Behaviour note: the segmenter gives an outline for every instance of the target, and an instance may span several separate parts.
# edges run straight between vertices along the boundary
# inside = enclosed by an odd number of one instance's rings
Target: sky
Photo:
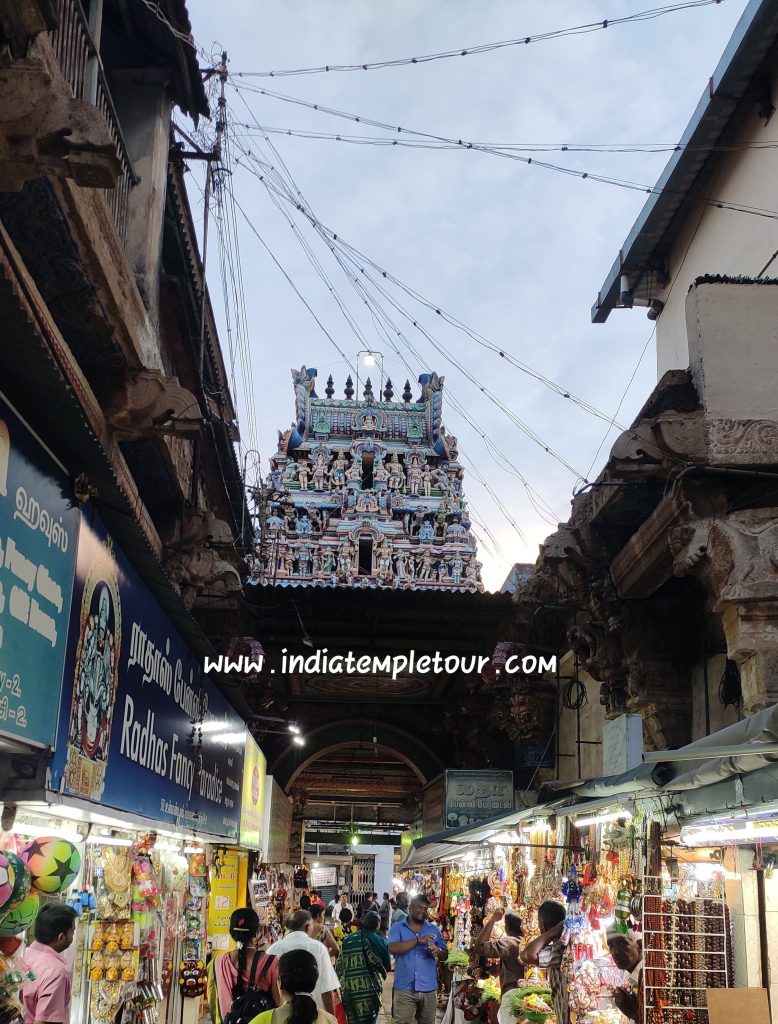
[[[232,366],[244,448],[259,451],[264,476],[280,430],[293,420],[292,367],[317,367],[321,395],[330,373],[340,396],[359,349],[379,350],[398,396],[406,379],[433,370],[445,377],[443,416],[448,432],[457,435],[486,589],[499,589],[514,562],[534,562],[543,539],[568,517],[573,489],[599,473],[619,432],[607,419],[629,425],[656,382],[656,355],[644,309],[615,310],[604,325],[591,324],[590,307],[646,198],[644,194],[542,169],[538,158],[569,168],[654,185],[668,154],[580,152],[536,153],[533,166],[474,150],[407,148],[270,134],[272,151],[257,126],[307,132],[389,137],[389,133],[259,94],[263,88],[404,128],[481,143],[672,144],[680,137],[746,4],[735,0],[585,34],[449,59],[375,70],[264,78],[249,72],[364,63],[465,48],[628,15],[655,6],[644,0],[399,0],[381,3],[368,0],[188,0],[195,41],[210,55],[227,50],[230,76],[226,89],[236,230],[245,305],[216,230],[209,236],[208,277],[223,346]],[[376,279],[405,314],[369,286],[381,309],[368,306],[303,213],[266,187],[281,172],[318,221],[431,304],[430,309],[378,274]],[[436,308],[601,412],[604,420],[574,405],[443,319]],[[193,167],[190,192],[196,215],[202,221],[201,165]],[[402,332],[378,330],[386,313]]]

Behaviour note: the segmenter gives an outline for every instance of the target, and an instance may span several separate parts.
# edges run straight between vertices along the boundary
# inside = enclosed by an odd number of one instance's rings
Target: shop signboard
[[[240,842],[242,846],[254,850],[260,850],[262,845],[262,830],[266,783],[266,758],[259,747],[247,731],[245,741],[243,778],[240,825]]]
[[[266,810],[264,818],[264,831],[267,838],[264,844],[266,862],[270,864],[284,864],[289,862],[292,815],[292,808],[290,800],[282,788],[275,779],[269,776],[267,780],[266,793]]]
[[[244,906],[245,900],[239,900],[240,855],[237,850],[219,851],[210,872],[210,888],[208,912],[208,935],[213,951],[225,951],[234,947],[229,932],[230,917],[234,909]]]
[[[318,867],[312,867],[309,873],[309,884],[311,888],[318,889],[326,887],[337,886],[338,882],[338,870],[337,866],[320,866]]]
[[[450,771],[445,772],[446,798],[446,828],[455,828],[479,822],[514,811],[513,775],[512,771],[492,770]]]
[[[428,835],[444,828],[444,811],[445,789],[444,778],[442,775],[424,788],[422,795],[422,835]]]
[[[68,476],[0,393],[0,733],[21,739],[29,744],[49,747],[54,745],[65,656],[80,515],[72,495]]]
[[[232,839],[238,839],[242,787],[244,722],[204,676],[201,665],[171,624],[90,507],[82,515],[56,751],[51,766],[51,789],[185,830]]]

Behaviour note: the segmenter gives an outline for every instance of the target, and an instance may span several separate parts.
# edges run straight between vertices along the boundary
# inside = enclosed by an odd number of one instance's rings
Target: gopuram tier
[[[444,378],[434,373],[420,375],[421,396],[414,402],[409,381],[397,402],[390,379],[376,398],[369,377],[365,380],[362,398],[356,397],[351,376],[346,381],[344,399],[335,398],[332,376],[328,379],[323,399],[315,393],[317,370],[304,367],[292,371],[295,397],[295,420],[287,432],[279,432],[278,449],[270,460],[271,470],[257,498],[258,524],[249,583],[265,585],[377,587],[438,590],[483,591],[483,586],[462,483],[464,471],[458,460],[457,439],[446,432],[441,420]]]

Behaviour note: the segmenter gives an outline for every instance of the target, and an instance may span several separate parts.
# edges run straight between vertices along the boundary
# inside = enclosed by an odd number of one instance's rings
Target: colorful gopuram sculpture
[[[316,369],[292,370],[295,395],[295,420],[288,431],[279,433],[278,450],[270,459],[271,470],[261,493],[257,495],[258,525],[250,582],[265,585],[281,584],[477,591],[484,588],[462,485],[464,470],[458,461],[457,438],[446,433],[441,421],[443,378],[434,373],[420,376],[421,396],[414,402],[410,384],[406,381],[401,401],[395,401],[391,380],[387,379],[381,396],[375,397],[370,379],[365,380],[362,398],[355,397],[351,375],[346,382],[344,399],[336,399],[331,375],[322,398],[316,396]]]

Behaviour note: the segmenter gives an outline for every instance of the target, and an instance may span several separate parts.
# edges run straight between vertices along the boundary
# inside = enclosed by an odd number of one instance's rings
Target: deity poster
[[[80,605],[73,685],[66,753],[65,782],[67,792],[98,802],[103,793],[119,676],[119,657],[122,635],[121,597],[118,583],[117,570],[110,539],[105,543],[84,523],[79,546],[79,574],[85,581]]]
[[[204,675],[201,662],[169,620],[90,505],[84,507],[78,547],[57,746],[51,765],[49,789],[79,797],[150,822],[164,822],[183,830],[238,839],[244,766],[245,724]]]

